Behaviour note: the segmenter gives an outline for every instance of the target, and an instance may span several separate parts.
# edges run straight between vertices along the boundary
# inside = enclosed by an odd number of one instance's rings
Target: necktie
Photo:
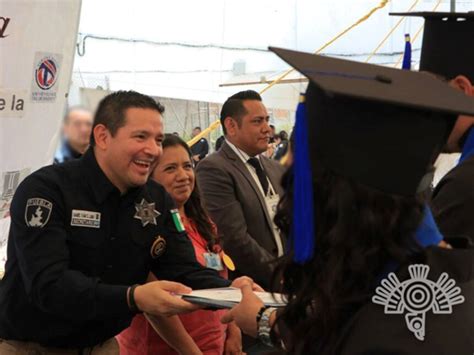
[[[258,159],[259,158],[252,157],[248,159],[248,163],[254,167],[256,171],[256,173],[261,185],[265,196],[266,196],[268,191],[269,185],[267,178],[267,176],[260,163]]]

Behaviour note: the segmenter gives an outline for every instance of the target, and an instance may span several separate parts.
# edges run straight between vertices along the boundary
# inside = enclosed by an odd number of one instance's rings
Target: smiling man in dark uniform
[[[0,354],[54,353],[63,354],[118,354],[118,349],[113,337],[129,325],[134,314],[141,311],[153,314],[169,315],[194,310],[195,306],[169,294],[171,292],[189,292],[188,288],[179,283],[163,281],[145,283],[150,270],[159,280],[174,280],[196,288],[229,286],[229,282],[218,277],[215,271],[203,268],[196,262],[192,246],[185,233],[171,199],[162,187],[147,178],[162,150],[163,128],[162,117],[163,107],[147,96],[131,91],[113,93],[102,100],[95,116],[91,147],[82,158],[62,165],[45,167],[27,177],[17,190],[12,203],[6,272],[0,284]]]

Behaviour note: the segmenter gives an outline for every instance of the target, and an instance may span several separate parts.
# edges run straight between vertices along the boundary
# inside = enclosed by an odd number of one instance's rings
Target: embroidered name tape
[[[71,226],[83,227],[92,228],[100,228],[101,213],[92,211],[80,210],[73,209],[71,216]]]

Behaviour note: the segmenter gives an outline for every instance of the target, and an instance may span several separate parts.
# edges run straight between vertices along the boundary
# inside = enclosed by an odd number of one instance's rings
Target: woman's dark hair
[[[401,265],[407,262],[422,261],[424,256],[422,249],[415,243],[414,234],[423,216],[423,203],[421,198],[396,196],[377,191],[334,173],[324,168],[320,163],[316,163],[317,169],[313,173],[315,236],[314,257],[303,265],[293,262],[291,251],[277,267],[273,276],[273,282],[284,280],[279,288],[288,298],[288,304],[279,317],[290,331],[289,352],[301,354],[331,354],[336,352],[335,345],[345,324],[354,313],[373,296],[375,288],[389,265],[395,263]],[[292,173],[290,167],[283,179],[283,186],[286,186],[286,192],[279,204],[275,222],[284,234],[288,236],[291,228],[292,208]]]
[[[195,178],[195,183],[194,188],[189,198],[185,204],[184,209],[187,217],[193,221],[199,234],[207,241],[207,245],[210,251],[212,251],[215,245],[218,244],[218,238],[215,229],[211,223],[208,215],[202,204],[199,189]],[[192,153],[187,143],[177,136],[172,134],[166,134],[162,144],[163,150],[169,147],[180,146],[184,148],[188,154],[191,161],[192,161]]]

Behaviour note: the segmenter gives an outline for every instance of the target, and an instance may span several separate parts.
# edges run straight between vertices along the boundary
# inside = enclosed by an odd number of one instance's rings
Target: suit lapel
[[[258,198],[265,215],[268,226],[273,232],[273,224],[270,216],[267,210],[266,203],[264,197],[261,192],[256,182],[250,173],[247,167],[240,158],[228,144],[224,142],[220,150],[237,170],[245,177],[254,191]]]

